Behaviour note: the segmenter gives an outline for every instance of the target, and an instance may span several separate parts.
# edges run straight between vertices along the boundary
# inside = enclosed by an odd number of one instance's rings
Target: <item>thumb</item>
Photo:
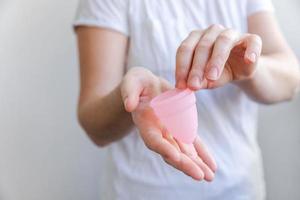
[[[125,75],[123,82],[122,80],[121,89],[121,94],[125,109],[127,112],[131,112],[135,110],[138,105],[139,101],[139,98],[143,90],[143,88],[142,84],[138,79],[131,76],[126,77]]]

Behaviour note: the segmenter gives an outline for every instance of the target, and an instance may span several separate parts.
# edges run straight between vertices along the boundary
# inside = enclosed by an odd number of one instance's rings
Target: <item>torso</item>
[[[136,130],[123,139],[111,145],[107,150],[107,164],[110,170],[103,178],[102,194],[109,199],[120,199],[124,200],[139,199],[184,199],[198,199],[202,200],[215,199],[229,200],[240,199],[262,199],[264,195],[264,188],[259,149],[256,140],[256,119],[257,105],[253,102],[238,88],[231,83],[221,88],[213,90],[205,90],[197,92],[197,104],[199,116],[199,129],[198,133],[205,142],[215,156],[218,164],[218,170],[215,179],[212,183],[196,182],[169,166],[156,154],[147,149]],[[130,44],[127,68],[134,66],[145,66],[158,75],[163,77],[174,83],[175,56],[177,48],[182,40],[193,30],[206,28],[212,24],[219,24],[236,29],[241,32],[247,32],[246,0],[163,0],[129,0],[129,12]]]

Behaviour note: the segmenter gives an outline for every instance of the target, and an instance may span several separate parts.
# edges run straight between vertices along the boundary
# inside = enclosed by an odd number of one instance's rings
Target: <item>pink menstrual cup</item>
[[[182,90],[178,89],[174,89],[165,92],[153,98],[150,104],[158,118],[168,131],[171,135],[179,141],[190,144],[193,143],[197,133],[198,123],[197,109],[196,104],[196,100],[194,92],[188,89]]]

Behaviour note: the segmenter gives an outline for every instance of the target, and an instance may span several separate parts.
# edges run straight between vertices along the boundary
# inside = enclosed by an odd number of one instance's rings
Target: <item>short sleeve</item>
[[[114,30],[122,33],[127,36],[129,35],[128,20],[128,0],[80,0],[77,11],[75,19],[73,23],[74,27],[81,26],[90,26],[106,28]]]
[[[257,12],[264,11],[269,11],[274,12],[274,7],[272,1],[273,0],[247,0],[247,15],[249,16]]]

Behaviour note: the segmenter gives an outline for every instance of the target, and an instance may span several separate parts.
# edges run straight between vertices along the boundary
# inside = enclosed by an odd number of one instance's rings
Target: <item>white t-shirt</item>
[[[104,172],[101,178],[101,196],[103,200],[112,200],[116,199],[129,200],[147,200],[154,199],[173,200],[177,199],[198,200],[210,200],[214,199],[231,200],[241,199],[246,200],[258,200],[264,198],[265,192],[260,151],[257,144],[256,135],[257,104],[251,101],[242,90],[232,84],[228,84],[224,87],[212,90],[203,90],[196,93],[199,118],[199,128],[198,133],[216,158],[218,169],[214,181],[210,183],[195,181],[165,163],[160,156],[147,149],[136,130],[121,140],[110,145],[106,150],[106,160],[101,168]],[[128,61],[126,68],[134,66],[143,66],[150,69],[154,73],[174,83],[175,56],[177,48],[183,39],[193,30],[206,28],[212,24],[221,24],[227,27],[233,28],[241,32],[247,32],[247,17],[255,12],[274,9],[270,0],[81,0],[74,25],[103,27],[119,31],[130,38]]]

